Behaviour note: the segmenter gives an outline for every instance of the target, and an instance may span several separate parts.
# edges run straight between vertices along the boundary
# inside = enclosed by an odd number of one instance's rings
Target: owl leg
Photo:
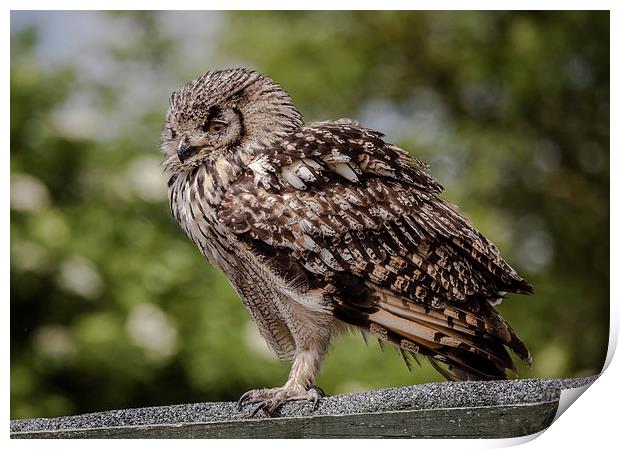
[[[270,415],[283,404],[290,401],[299,400],[307,400],[311,402],[314,410],[318,407],[320,399],[325,396],[323,390],[315,385],[315,377],[318,373],[322,359],[324,354],[324,350],[313,349],[311,350],[298,350],[294,360],[288,380],[284,386],[276,388],[251,390],[242,395],[238,402],[238,408],[240,409],[247,403],[253,403],[257,404],[252,413],[252,416],[262,409],[266,414]]]

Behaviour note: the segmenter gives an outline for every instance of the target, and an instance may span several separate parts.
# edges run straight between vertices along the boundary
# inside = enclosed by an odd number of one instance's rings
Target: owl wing
[[[444,375],[462,378],[505,378],[504,370],[514,366],[503,345],[509,346],[522,360],[531,361],[528,350],[490,303],[501,299],[506,292],[529,293],[533,289],[501,257],[496,247],[459,215],[455,207],[440,197],[443,188],[426,172],[428,166],[396,146],[386,143],[379,132],[347,122],[322,122],[306,125],[250,162],[246,173],[231,185],[218,210],[218,219],[255,252],[267,266],[299,292],[320,291],[324,307],[345,322],[361,327],[407,351],[427,355],[438,368],[436,361],[444,362],[450,370]]]

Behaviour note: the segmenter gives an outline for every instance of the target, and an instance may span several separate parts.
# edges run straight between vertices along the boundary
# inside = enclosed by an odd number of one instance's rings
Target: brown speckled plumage
[[[441,198],[442,186],[427,173],[428,165],[383,140],[383,135],[349,120],[304,124],[287,94],[267,77],[245,69],[208,72],[173,95],[162,137],[172,214],[210,262],[225,272],[271,349],[281,358],[294,360],[288,383],[282,388],[249,392],[244,398],[269,412],[288,399],[319,398],[314,380],[331,339],[349,325],[399,346],[404,355],[424,355],[449,379],[504,379],[506,369],[515,370],[506,346],[525,362],[530,363],[529,351],[492,306],[508,292],[531,293],[532,289],[501,257],[496,247],[459,214],[454,206]]]

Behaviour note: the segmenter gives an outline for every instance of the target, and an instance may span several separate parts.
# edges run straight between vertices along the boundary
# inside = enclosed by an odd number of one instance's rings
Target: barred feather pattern
[[[505,379],[507,370],[516,369],[508,350],[530,365],[531,353],[493,306],[508,293],[530,294],[533,288],[504,261],[496,247],[459,214],[455,206],[441,198],[442,186],[428,174],[428,165],[384,140],[381,133],[348,120],[304,124],[285,93],[267,78],[250,71],[208,75],[202,82],[211,82],[199,96],[201,113],[192,109],[197,82],[190,83],[173,99],[162,138],[172,214],[210,262],[224,271],[271,349],[283,360],[295,359],[291,376],[301,376],[306,389],[312,383],[333,336],[352,326],[398,347],[409,367],[409,357],[424,356],[448,379]],[[204,137],[193,131],[214,109],[204,105],[228,78],[233,79],[234,95],[218,98],[217,112],[230,108],[239,121],[234,139],[222,147],[200,152],[187,162],[180,161],[176,154],[179,131],[199,142]],[[262,126],[269,130],[255,136]],[[243,105],[244,96],[253,100]],[[190,112],[182,109],[186,101]]]
[[[408,352],[419,353],[447,365],[452,378],[504,378],[506,369],[515,369],[505,345],[529,364],[529,351],[490,304],[508,292],[529,293],[533,289],[502,259],[497,248],[460,216],[455,207],[439,197],[443,188],[426,172],[426,165],[395,146],[383,142],[381,133],[349,124],[322,122],[304,126],[251,159],[246,165],[231,156],[200,166],[185,179],[176,180],[170,194],[174,214],[211,262],[229,274],[255,320],[278,311],[277,307],[255,313],[266,302],[252,299],[253,291],[269,278],[284,286],[302,307],[326,311],[343,322],[360,327]],[[292,357],[294,338],[282,328],[265,332],[269,345],[285,358]],[[252,269],[243,268],[238,249],[247,251]],[[239,272],[254,278],[252,283],[235,281]],[[263,322],[286,321],[280,316]],[[282,293],[267,290],[266,295],[278,296]]]

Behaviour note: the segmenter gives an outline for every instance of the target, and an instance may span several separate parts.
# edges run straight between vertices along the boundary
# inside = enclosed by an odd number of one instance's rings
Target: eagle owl
[[[285,90],[266,76],[244,68],[209,72],[172,93],[161,140],[171,213],[210,263],[224,271],[270,348],[280,359],[293,361],[286,385],[279,388],[251,390],[242,396],[238,404],[256,403],[254,410],[270,413],[287,401],[305,399],[316,405],[323,392],[314,382],[332,339],[347,328],[357,328],[399,348],[405,358],[423,356],[448,379],[506,379],[506,370],[516,370],[507,348],[528,364],[532,363],[528,349],[494,307],[507,292],[532,293],[532,287],[501,258],[498,249],[441,197],[442,186],[427,173],[428,165],[386,141],[381,133],[346,119],[305,124]]]

